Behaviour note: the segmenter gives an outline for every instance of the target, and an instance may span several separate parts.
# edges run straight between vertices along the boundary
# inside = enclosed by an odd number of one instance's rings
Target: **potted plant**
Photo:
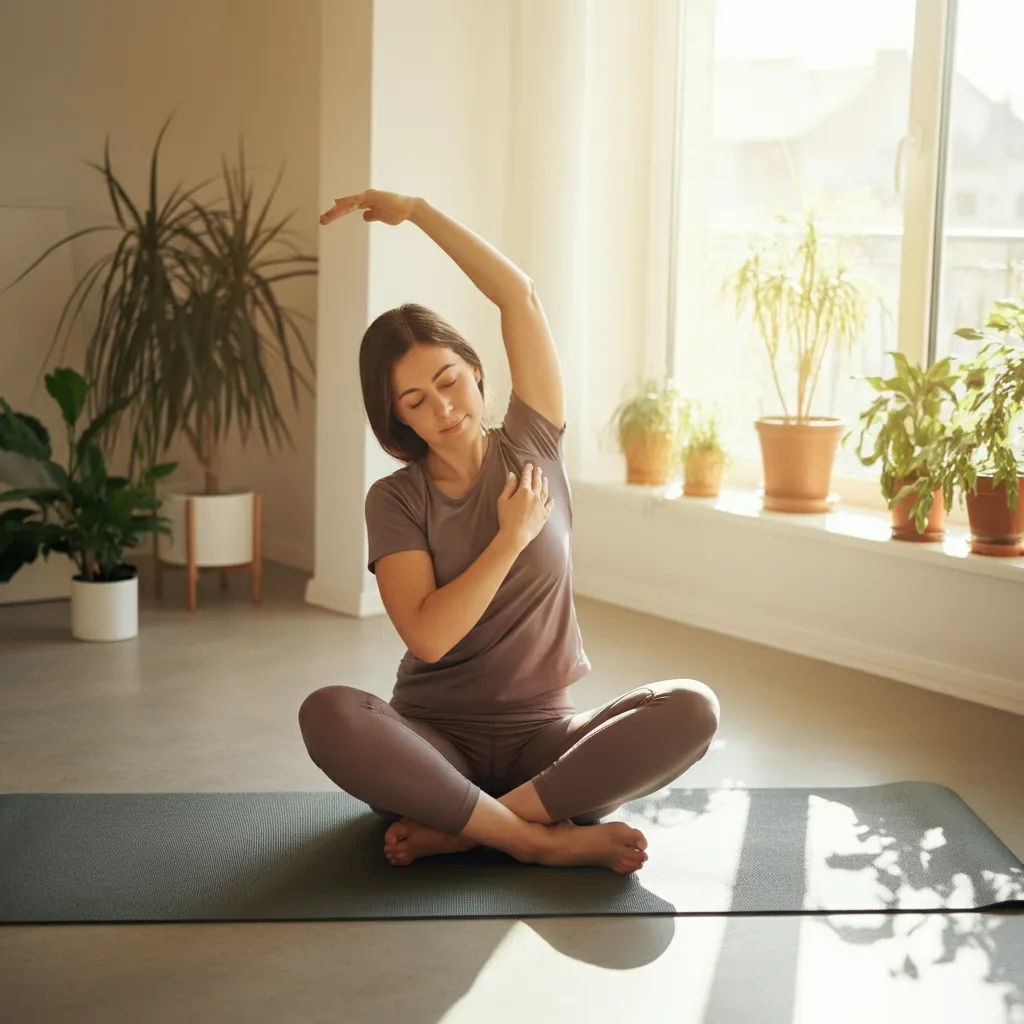
[[[920,475],[927,472],[923,465],[926,451],[944,434],[958,400],[956,388],[958,375],[949,356],[924,369],[911,363],[902,352],[890,352],[895,374],[888,378],[869,376],[864,378],[876,393],[875,401],[859,415],[860,431],[855,456],[866,466],[881,465],[880,487],[891,513],[893,539],[912,541],[940,541],[944,538],[946,511],[942,486],[931,488],[919,499],[915,486]],[[854,435],[852,430],[844,438],[844,444]]]
[[[1021,471],[1022,451],[1021,430],[1024,411],[1024,348],[1004,341],[1007,334],[1024,343],[1024,305],[1021,300],[1009,300],[997,303],[984,328],[962,328],[955,333],[970,340],[987,342],[974,358],[962,367],[963,393],[949,429],[922,453],[928,475],[917,483],[915,511],[926,502],[924,491],[932,485],[943,487],[947,512],[951,507],[954,490],[967,505],[972,553],[1001,557],[1017,557],[1024,554],[1024,481]]]
[[[721,418],[717,410],[699,402],[689,402],[685,409],[683,435],[684,496],[697,497],[717,497],[720,492],[727,454],[721,435]]]
[[[158,193],[158,160],[165,123],[153,151],[145,205],[131,198],[112,169],[108,143],[102,165],[91,165],[103,175],[115,222],[75,232],[51,246],[11,285],[16,284],[58,248],[92,232],[113,232],[114,249],[89,268],[67,300],[54,342],[56,346],[65,323],[69,330],[90,295],[99,309],[87,341],[85,374],[96,381],[96,400],[100,406],[127,392],[140,397],[129,409],[128,428],[133,450],[141,444],[152,462],[182,436],[193,453],[203,483],[166,493],[166,511],[171,523],[170,541],[157,554],[158,592],[162,564],[189,565],[189,608],[195,607],[195,578],[199,568],[252,565],[256,590],[261,500],[251,489],[230,493],[222,487],[220,454],[226,437],[236,429],[244,446],[255,429],[266,446],[292,440],[281,409],[281,390],[286,387],[297,407],[299,387],[311,392],[312,356],[298,328],[295,312],[282,304],[276,288],[287,279],[315,275],[316,256],[299,253],[284,229],[290,217],[274,221],[269,215],[277,184],[261,207],[257,206],[241,150],[237,168],[222,167],[226,198],[205,202],[196,198],[203,185],[187,189],[179,185],[164,199]],[[122,423],[117,415],[105,432],[113,441]]]
[[[681,407],[678,390],[670,378],[662,380],[651,378],[643,381],[638,388],[614,410],[611,421],[620,449],[625,455],[627,463],[627,483],[646,486],[661,486],[667,482],[678,455],[681,423],[680,418]]]
[[[39,484],[0,492],[0,504],[19,503],[0,512],[0,582],[8,582],[21,567],[54,552],[68,555],[75,568],[71,592],[71,627],[74,638],[93,641],[116,641],[134,638],[138,632],[138,581],[135,567],[125,562],[124,550],[137,546],[147,535],[167,531],[167,520],[160,515],[154,483],[177,468],[173,462],[147,468],[135,478],[108,475],[105,458],[97,441],[108,423],[128,407],[134,397],[121,398],[107,406],[79,434],[78,427],[91,385],[73,369],[62,367],[45,376],[46,390],[58,404],[67,431],[68,455],[66,466],[54,461],[50,436],[43,423],[30,415],[15,412],[7,401],[0,397],[0,449],[37,465]]]
[[[826,355],[833,350],[845,356],[865,330],[869,284],[855,276],[842,242],[824,239],[814,213],[804,212],[796,216],[782,215],[749,244],[743,258],[725,281],[725,292],[734,295],[737,316],[749,315],[764,345],[776,394],[781,404],[782,416],[763,416],[756,421],[764,469],[764,508],[774,511],[808,513],[827,511],[835,504],[831,494],[832,467],[844,424],[838,418],[813,415],[815,394]],[[788,359],[796,376],[795,404],[788,401],[781,379]]]

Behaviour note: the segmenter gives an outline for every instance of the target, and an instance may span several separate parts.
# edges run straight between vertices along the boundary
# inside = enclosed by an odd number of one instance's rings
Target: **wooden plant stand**
[[[187,606],[189,613],[197,610],[197,585],[200,574],[204,572],[218,572],[220,576],[221,590],[228,590],[228,573],[232,571],[250,571],[252,576],[253,601],[260,604],[262,600],[262,505],[261,494],[253,493],[253,558],[250,562],[224,566],[198,566],[195,562],[195,503],[191,497],[186,498],[186,563],[182,564],[163,561],[159,553],[159,534],[153,534],[155,581],[155,592],[158,599],[164,598],[163,573],[165,569],[185,569],[187,574]]]

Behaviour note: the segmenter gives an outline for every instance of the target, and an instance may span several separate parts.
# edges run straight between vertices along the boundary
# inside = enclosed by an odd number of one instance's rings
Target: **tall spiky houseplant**
[[[188,189],[179,184],[163,199],[159,189],[159,154],[170,119],[161,128],[151,158],[145,206],[133,199],[113,170],[108,140],[102,164],[87,162],[102,175],[114,221],[73,232],[52,245],[8,287],[13,287],[57,250],[91,234],[112,234],[112,245],[82,276],[65,303],[46,363],[83,313],[90,312],[84,375],[97,383],[89,398],[102,409],[126,393],[138,394],[138,401],[126,411],[133,454],[140,447],[153,461],[183,434],[204,474],[205,493],[217,493],[220,485],[220,450],[233,428],[246,443],[255,425],[266,445],[291,439],[274,384],[275,368],[280,371],[295,404],[300,386],[311,392],[313,360],[295,320],[299,314],[283,305],[275,289],[285,280],[316,274],[316,257],[299,252],[285,228],[290,217],[272,221],[270,211],[280,180],[280,173],[262,207],[256,205],[241,146],[237,169],[222,164],[226,197],[208,201],[199,199],[209,180]],[[125,425],[119,416],[108,427],[107,440],[115,439]],[[296,357],[300,355],[310,374],[306,376]]]
[[[162,126],[152,154],[145,205],[133,199],[112,168],[108,141],[102,164],[91,164],[102,175],[113,213],[113,223],[77,230],[48,248],[10,287],[19,282],[56,250],[93,233],[111,232],[113,245],[87,271],[66,301],[46,363],[62,336],[86,310],[90,316],[84,371],[97,385],[91,396],[100,409],[127,393],[139,398],[127,411],[133,466],[138,450],[151,465],[181,434],[188,442],[204,478],[200,493],[165,495],[173,537],[166,551],[156,552],[158,595],[163,564],[188,566],[189,608],[194,609],[198,571],[202,568],[224,567],[251,566],[256,599],[260,594],[261,497],[253,491],[221,495],[221,451],[226,438],[236,430],[244,445],[256,429],[266,446],[292,441],[279,399],[282,381],[297,406],[299,387],[312,392],[313,359],[296,322],[300,314],[284,305],[276,289],[287,280],[316,274],[316,257],[300,252],[286,228],[291,216],[275,220],[270,213],[280,181],[280,173],[263,205],[256,204],[241,145],[237,167],[222,166],[226,195],[210,201],[199,197],[210,181],[188,188],[178,185],[162,198],[158,182],[159,152],[169,121]],[[119,416],[111,422],[104,440],[111,443],[126,425]]]
[[[765,507],[776,511],[817,512],[831,508],[830,488],[832,468],[843,425],[837,418],[814,415],[816,391],[828,356],[846,357],[865,331],[871,287],[854,269],[854,255],[847,242],[826,238],[813,211],[804,208],[797,216],[782,215],[753,239],[725,282],[725,293],[733,295],[737,316],[748,316],[765,349],[774,388],[781,406],[782,416],[761,416],[756,422],[762,450],[765,476]],[[795,404],[782,382],[788,360],[795,376]]]
[[[299,313],[281,304],[275,289],[284,281],[316,275],[317,257],[300,252],[285,229],[288,220],[270,220],[270,208],[280,182],[280,174],[262,207],[255,205],[253,184],[247,175],[243,151],[236,168],[222,167],[227,199],[222,207],[193,206],[203,229],[196,234],[200,253],[182,266],[187,285],[182,317],[184,347],[181,359],[168,358],[160,387],[162,443],[166,447],[180,428],[204,471],[206,494],[218,493],[221,444],[234,426],[245,444],[255,428],[267,447],[291,440],[275,383],[275,371],[281,372],[294,404],[298,404],[300,387],[312,394],[313,357],[298,325]]]

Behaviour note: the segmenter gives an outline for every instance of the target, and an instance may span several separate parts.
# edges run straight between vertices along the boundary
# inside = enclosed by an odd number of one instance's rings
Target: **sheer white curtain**
[[[673,105],[675,0],[516,0],[512,14],[510,115],[511,163],[508,216],[508,252],[534,277],[559,346],[568,389],[567,459],[576,478],[615,477],[621,473],[620,458],[607,437],[607,421],[624,388],[645,373],[664,368],[666,298]]]

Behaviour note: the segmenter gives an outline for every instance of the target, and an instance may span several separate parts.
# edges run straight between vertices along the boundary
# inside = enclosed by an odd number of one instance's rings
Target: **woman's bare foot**
[[[477,844],[463,837],[444,833],[406,818],[390,825],[385,834],[384,854],[390,863],[397,866],[405,866],[422,857],[463,852],[473,848]]]
[[[641,832],[621,822],[607,823],[588,826],[577,826],[570,821],[545,826],[546,838],[536,855],[536,863],[553,866],[575,866],[588,865],[603,866],[621,874],[628,874],[640,869],[647,860],[647,840]]]

